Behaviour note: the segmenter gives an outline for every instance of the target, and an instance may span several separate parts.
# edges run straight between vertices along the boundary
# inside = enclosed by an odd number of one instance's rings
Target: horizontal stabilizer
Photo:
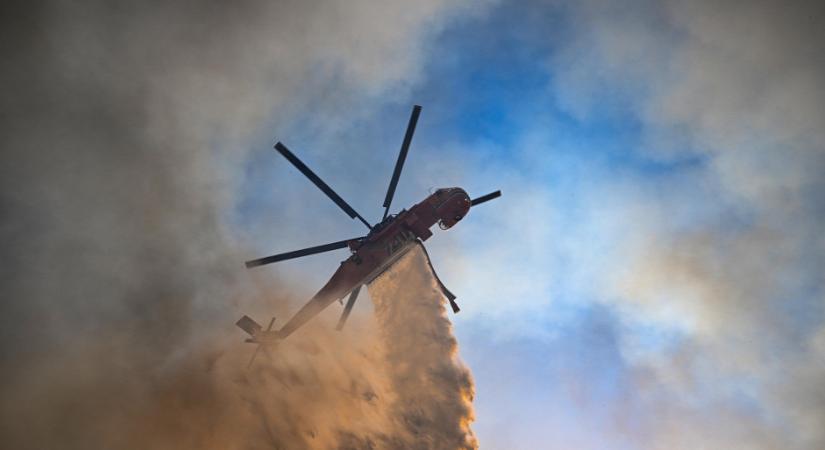
[[[235,323],[237,326],[253,337],[260,333],[263,327],[249,317],[245,315]]]

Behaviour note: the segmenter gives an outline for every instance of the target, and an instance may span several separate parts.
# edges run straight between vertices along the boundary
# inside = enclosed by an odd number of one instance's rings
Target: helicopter
[[[336,326],[341,331],[351,312],[362,286],[368,285],[383,273],[405,254],[417,246],[421,248],[440,289],[449,302],[454,313],[460,312],[455,295],[449,291],[436,274],[423,243],[433,234],[430,228],[437,223],[443,231],[451,228],[465,217],[471,208],[501,196],[500,190],[472,199],[463,188],[455,187],[437,189],[422,201],[395,214],[388,214],[420,114],[422,106],[414,105],[383,205],[384,209],[382,220],[374,225],[370,224],[280,141],[273,147],[325,194],[352,219],[359,219],[370,231],[363,236],[246,261],[245,266],[251,268],[310,255],[346,248],[350,249],[351,255],[343,261],[327,283],[285,324],[278,330],[272,330],[275,318],[271,320],[266,329],[245,314],[235,324],[251,336],[245,342],[257,344],[274,344],[286,338],[331,304],[349,295],[347,302]]]

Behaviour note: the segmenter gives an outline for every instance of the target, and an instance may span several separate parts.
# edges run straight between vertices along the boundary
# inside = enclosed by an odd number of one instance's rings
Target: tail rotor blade
[[[348,215],[352,218],[357,218],[370,229],[372,229],[371,225],[333,190],[319,177],[296,156],[284,145],[280,142],[275,144],[275,149],[280,153],[312,182]]]
[[[247,366],[247,370],[251,368],[260,350],[261,344],[257,345],[253,354],[249,361]]]
[[[421,110],[421,106],[414,105],[405,135],[388,189],[383,205],[385,208],[383,218],[387,217],[388,213],[397,185],[409,148]]]
[[[251,368],[251,367],[255,360],[261,348],[262,344],[259,343],[256,347],[256,348],[247,366],[247,369]],[[270,322],[266,330],[268,332],[270,331],[274,323],[276,318],[274,317],[273,317]],[[244,316],[244,318],[249,318],[246,316]]]
[[[362,286],[358,286],[352,291],[342,314],[336,326],[336,330],[340,331],[343,327],[351,312],[360,290]]]
[[[325,252],[340,249],[347,247],[349,242],[353,240],[357,240],[362,238],[355,238],[357,239],[344,240],[328,244],[303,249],[279,254],[248,261],[245,262],[246,267],[249,268],[255,267],[281,261]]]
[[[493,199],[497,198],[501,196],[501,192],[502,191],[498,190],[496,191],[491,193],[477,198],[472,200],[471,202],[471,206],[475,206]]]

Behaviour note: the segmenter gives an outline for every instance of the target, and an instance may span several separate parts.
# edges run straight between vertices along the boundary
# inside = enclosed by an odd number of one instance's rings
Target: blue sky
[[[558,219],[571,225],[580,219],[577,209],[582,208],[577,192],[601,172],[588,167],[609,166],[610,171],[640,173],[654,177],[671,169],[635,152],[640,140],[639,123],[633,115],[621,114],[621,102],[608,97],[595,116],[584,121],[572,116],[554,101],[553,72],[554,43],[562,39],[566,22],[562,10],[538,7],[512,8],[502,4],[481,18],[461,23],[438,37],[431,50],[436,57],[427,65],[427,81],[413,91],[411,98],[431,98],[434,105],[425,113],[435,115],[431,146],[438,147],[438,141],[466,143],[464,148],[478,149],[485,163],[525,174],[526,182],[549,190],[557,203],[551,206]],[[490,448],[535,448],[563,446],[582,448],[632,448],[629,442],[617,435],[616,424],[624,408],[632,408],[624,399],[626,370],[617,346],[617,321],[608,309],[591,305],[591,300],[565,286],[564,252],[551,239],[539,250],[560,263],[554,265],[554,282],[531,293],[543,307],[538,311],[525,310],[523,314],[539,313],[540,319],[520,322],[530,329],[509,332],[510,337],[496,339],[496,328],[508,326],[494,317],[480,325],[462,319],[456,329],[465,359],[472,369],[477,383],[477,432],[482,443]],[[472,234],[458,237],[465,249],[484,245],[491,240],[520,239],[492,228],[477,227]],[[547,134],[541,162],[517,154],[524,151],[523,136],[533,133]],[[547,220],[535,211],[527,211],[506,219],[517,223],[507,231],[518,232],[518,222]],[[506,300],[516,315],[521,314],[518,296]],[[483,315],[473,304],[473,298],[464,298],[465,308]],[[494,175],[486,177],[491,190],[499,186]],[[452,257],[444,252],[434,252],[443,260]],[[493,215],[498,205],[491,203],[487,207]],[[500,272],[517,271],[519,267],[506,267]]]

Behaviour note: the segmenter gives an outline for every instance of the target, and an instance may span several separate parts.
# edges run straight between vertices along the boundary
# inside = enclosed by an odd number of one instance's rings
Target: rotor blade
[[[496,191],[491,193],[477,198],[472,200],[471,202],[471,206],[475,206],[493,199],[497,198],[501,196],[501,192],[502,191],[498,190]]]
[[[388,213],[405,160],[421,110],[421,106],[417,105],[414,105],[403,142],[400,151],[384,202],[385,211],[383,217],[386,218]]]
[[[371,225],[334,191],[319,177],[285,146],[280,142],[275,144],[275,149],[280,153],[300,171],[323,192],[347,214],[352,218],[358,218],[370,229],[372,229]]]
[[[336,326],[336,330],[340,331],[343,327],[347,319],[351,312],[360,290],[361,286],[360,285],[354,289],[350,295],[348,301]]]
[[[345,240],[323,245],[303,249],[279,254],[248,261],[245,262],[246,267],[250,268],[285,260],[311,255],[344,248],[348,246],[348,242],[363,238],[357,238],[355,239]]]

